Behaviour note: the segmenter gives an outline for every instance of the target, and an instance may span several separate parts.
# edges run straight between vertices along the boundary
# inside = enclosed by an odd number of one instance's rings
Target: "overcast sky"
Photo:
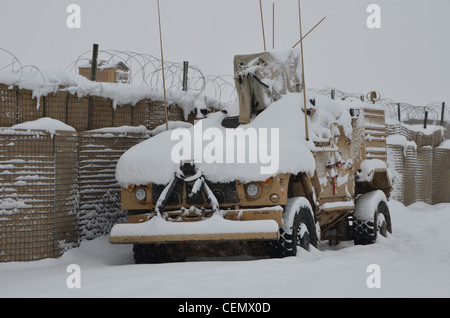
[[[304,34],[325,16],[325,21],[304,40],[306,85],[310,88],[334,87],[350,93],[366,93],[372,90],[380,91],[383,97],[419,105],[423,105],[437,101],[450,101],[450,0],[302,0],[302,13]],[[156,0],[0,0],[0,48],[6,49],[16,55],[23,64],[32,64],[42,68],[65,68],[81,54],[91,49],[93,43],[98,43],[101,50],[112,49],[137,52],[160,56]],[[187,61],[200,67],[204,74],[214,75],[233,74],[233,55],[263,51],[263,44],[258,0],[161,0],[161,9],[165,59],[169,61]],[[275,0],[275,49],[285,49],[290,47],[299,39],[298,8],[297,0]],[[272,0],[262,0],[267,48],[272,48]],[[66,9],[71,2],[81,6],[81,29],[69,29],[66,24],[67,14]],[[366,12],[367,6],[374,3],[381,7],[381,29],[369,29],[366,24],[367,17],[371,14]]]

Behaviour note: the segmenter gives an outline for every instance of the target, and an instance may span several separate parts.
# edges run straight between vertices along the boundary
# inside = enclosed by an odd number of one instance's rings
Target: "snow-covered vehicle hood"
[[[249,124],[238,126],[243,129],[252,128],[256,129],[265,128],[269,131],[273,128],[279,130],[278,157],[279,161],[278,169],[269,175],[261,173],[261,162],[253,163],[216,163],[195,162],[196,166],[203,174],[206,179],[212,182],[230,182],[236,180],[246,183],[253,181],[262,181],[281,173],[293,173],[306,172],[314,175],[315,167],[315,161],[312,152],[315,147],[314,141],[322,141],[329,140],[333,134],[340,133],[332,130],[332,124],[337,123],[343,127],[346,136],[350,136],[352,131],[351,118],[349,108],[360,108],[364,103],[357,100],[337,101],[312,93],[308,93],[308,108],[316,110],[309,118],[309,142],[305,138],[305,128],[303,106],[303,98],[301,93],[289,93],[271,105],[257,116]],[[176,129],[162,132],[151,138],[129,149],[119,160],[116,169],[116,179],[122,187],[133,185],[159,184],[164,185],[170,182],[179,168],[180,162],[174,162],[171,157],[172,149],[180,141],[171,139],[172,134]],[[212,127],[220,129],[225,137],[227,128],[222,127],[221,122],[227,115],[222,112],[212,113],[192,127],[179,129],[188,129],[192,138]],[[228,115],[238,112],[238,105],[232,105],[228,111]],[[211,142],[203,140],[202,144],[203,150]],[[314,106],[310,100],[314,100]],[[269,144],[268,151],[271,149]]]

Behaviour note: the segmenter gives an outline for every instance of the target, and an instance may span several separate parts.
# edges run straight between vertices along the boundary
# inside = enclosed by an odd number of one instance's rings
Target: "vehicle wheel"
[[[392,227],[389,209],[386,203],[386,198],[383,192],[379,190],[365,194],[361,195],[358,199],[355,209],[353,223],[353,229],[354,243],[357,245],[366,245],[375,243],[378,233],[387,238],[388,232],[392,234]]]
[[[305,201],[301,200],[295,200],[296,198],[293,198],[287,204],[283,219],[285,225],[280,230],[280,239],[275,243],[272,255],[278,257],[296,256],[299,247],[309,251],[311,245],[317,248],[318,238],[315,221],[308,203],[308,207],[300,203]],[[307,200],[303,198],[298,198],[299,199]]]
[[[133,249],[135,264],[140,264],[159,263],[170,262],[171,260],[169,255],[164,245],[142,244],[134,244]]]

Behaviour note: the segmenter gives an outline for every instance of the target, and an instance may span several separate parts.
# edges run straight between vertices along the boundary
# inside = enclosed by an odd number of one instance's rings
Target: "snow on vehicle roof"
[[[246,183],[253,181],[263,181],[272,176],[282,173],[292,173],[307,172],[313,174],[315,169],[315,161],[311,151],[315,146],[313,141],[329,140],[332,136],[331,125],[336,122],[344,127],[345,136],[350,136],[352,129],[349,108],[358,108],[365,103],[359,102],[337,101],[308,92],[308,100],[315,99],[315,107],[311,104],[307,106],[316,110],[309,123],[309,142],[305,138],[305,128],[303,108],[303,98],[301,93],[289,93],[263,111],[249,124],[238,126],[245,130],[251,128],[256,129],[267,128],[269,136],[272,128],[277,128],[279,132],[278,154],[279,162],[278,169],[270,175],[260,173],[261,162],[253,163],[238,163],[222,162],[203,163],[196,162],[196,167],[201,170],[206,179],[212,182],[230,182],[236,180]],[[116,169],[116,178],[120,185],[125,187],[129,185],[166,184],[172,179],[180,164],[173,161],[171,155],[172,150],[179,141],[171,140],[172,132],[181,129],[187,130],[193,139],[200,124],[203,133],[209,128],[216,127],[226,136],[226,129],[220,125],[226,115],[222,112],[212,113],[192,127],[188,128],[180,128],[170,131],[165,131],[131,148],[119,159]],[[203,141],[202,145],[204,150],[210,141]],[[233,113],[233,107],[228,107],[229,112]],[[237,105],[233,105],[235,113]],[[248,143],[246,150],[248,155]],[[270,152],[271,147],[267,146]]]

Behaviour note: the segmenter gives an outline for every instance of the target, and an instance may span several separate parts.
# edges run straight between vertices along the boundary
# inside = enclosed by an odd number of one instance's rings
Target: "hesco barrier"
[[[443,138],[443,131],[438,129],[434,131],[430,134],[425,134],[419,131],[414,131],[409,129],[407,125],[402,125],[398,124],[394,125],[390,124],[386,124],[386,134],[391,135],[398,134],[404,136],[407,140],[415,142],[418,148],[425,146],[437,147],[442,142]]]
[[[443,133],[440,129],[428,135],[414,131],[410,131],[407,127],[398,125],[387,125],[387,133],[390,135],[399,134],[416,143],[416,147],[408,146],[406,150],[403,145],[387,145],[388,157],[388,161],[393,177],[391,198],[401,202],[406,205],[419,201],[431,204],[436,204],[446,202],[450,202],[450,149],[438,148],[439,144],[443,141]]]
[[[61,89],[43,96],[38,99],[33,97],[32,91],[12,86],[0,84],[0,127],[10,127],[14,125],[44,117],[49,117],[60,121],[74,128],[78,133],[58,132],[52,135],[44,131],[23,131],[6,128],[0,128],[0,262],[13,261],[27,261],[59,256],[68,248],[78,245],[81,240],[94,238],[108,233],[113,223],[124,219],[126,213],[121,209],[120,188],[115,179],[115,167],[119,158],[127,149],[149,137],[147,133],[125,133],[97,132],[91,131],[107,127],[142,126],[150,130],[166,122],[166,116],[163,102],[146,99],[140,100],[134,105],[119,105],[115,107],[112,99],[95,96],[80,96]],[[176,105],[169,105],[168,110],[168,121],[185,121],[183,110]],[[191,113],[187,121],[193,123],[196,114]]]
[[[82,239],[89,239],[106,234],[112,223],[124,216],[120,201],[120,189],[115,179],[115,166],[122,153],[132,146],[149,137],[145,134],[83,132],[79,133],[58,131],[53,135],[43,131],[26,131],[1,128],[0,136],[0,262],[19,261],[28,261],[51,257],[58,257],[68,248],[77,246]]]
[[[14,131],[7,129],[0,129],[0,261],[26,261],[61,255],[65,248],[78,243],[77,216],[76,204],[77,198],[77,133],[59,132],[52,136],[46,132],[38,131]]]
[[[87,95],[82,97],[63,91],[58,91],[39,98],[33,98],[31,90],[20,89],[16,86],[10,87],[0,83],[0,127],[9,127],[21,123],[45,117],[51,117],[69,125],[79,131],[91,130],[108,127],[133,126],[145,126],[149,131],[165,122],[165,112],[164,103],[160,101],[153,101],[146,99],[141,100],[134,105],[120,105],[114,108],[113,101],[108,98]],[[170,105],[168,112],[168,121],[185,121],[182,109],[176,105]],[[192,112],[188,117],[189,122],[193,123],[195,116]]]
[[[110,230],[114,223],[122,221],[126,221],[126,214],[121,208],[120,187],[115,178],[115,170],[117,162],[123,153],[134,145],[149,137],[142,134],[101,133],[88,131],[79,133],[78,158],[79,213],[80,239],[92,239],[99,236],[109,234]]]
[[[450,149],[434,148],[433,151],[433,180],[432,203],[434,204],[446,202],[450,202]]]

